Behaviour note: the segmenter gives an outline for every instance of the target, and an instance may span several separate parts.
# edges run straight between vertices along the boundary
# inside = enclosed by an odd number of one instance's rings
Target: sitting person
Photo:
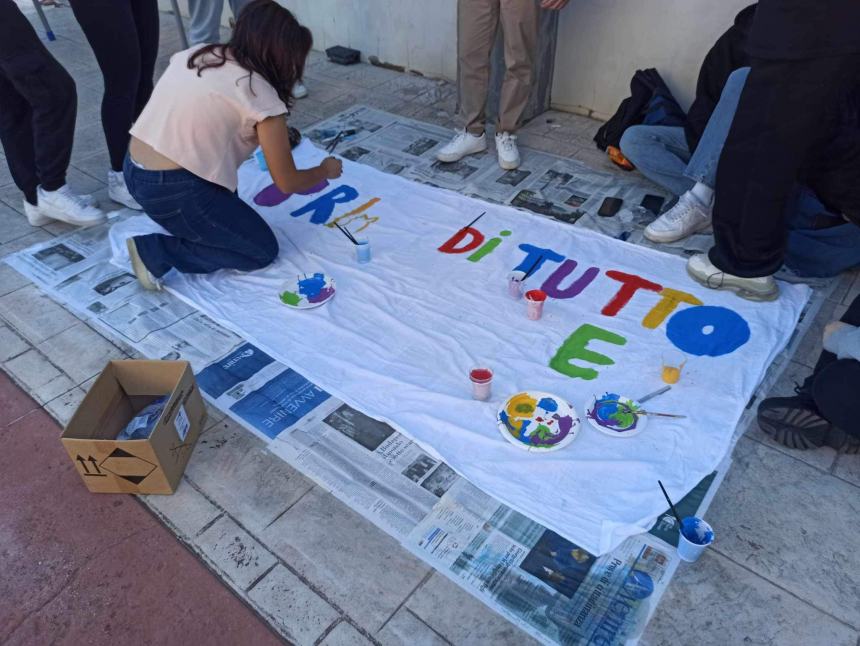
[[[295,82],[302,76],[304,63],[312,44],[311,32],[274,0],[254,0],[242,10],[229,43],[206,45],[175,54],[131,132],[132,138],[124,169],[129,190],[150,217],[170,233],[131,237],[127,242],[134,272],[145,289],[161,289],[161,278],[172,269],[185,273],[207,273],[227,268],[248,271],[264,268],[276,259],[279,249],[274,233],[263,219],[235,193],[238,183],[237,169],[260,144],[275,186],[285,193],[300,193],[341,174],[341,160],[330,157],[312,169],[297,170],[293,159],[286,120]]]
[[[710,228],[717,165],[749,72],[748,66],[736,69],[727,77],[717,104],[713,107],[709,94],[701,89],[714,86],[713,77],[717,75],[709,62],[721,48],[719,40],[707,57],[699,80],[699,93],[690,111],[686,129],[655,126],[633,126],[626,131],[621,142],[622,151],[646,177],[680,197],[677,204],[646,228],[645,237],[655,242],[670,243]],[[860,227],[851,224],[837,209],[824,204],[834,191],[809,177],[809,182],[816,190],[797,184],[788,200],[786,217],[790,229],[785,264],[799,276],[833,276],[860,263]],[[843,128],[848,139],[857,138],[860,131],[848,120]],[[733,29],[737,29],[744,14],[756,8],[750,7],[741,12]],[[706,126],[700,134],[698,128],[707,112]],[[846,114],[857,111],[846,102]],[[832,177],[832,172],[814,174]],[[731,30],[720,39],[726,39]]]
[[[783,445],[800,450],[825,446],[854,453],[860,451],[860,420],[854,410],[854,399],[860,379],[860,296],[857,296],[840,322],[830,323],[824,330],[823,351],[812,373],[796,391],[796,396],[770,398],[763,400],[758,409],[758,421],[761,429]]]

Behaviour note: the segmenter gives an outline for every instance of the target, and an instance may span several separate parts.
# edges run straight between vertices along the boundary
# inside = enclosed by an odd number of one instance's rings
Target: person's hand
[[[554,10],[560,10],[565,7],[569,0],[541,0],[540,5],[541,9]]]
[[[334,157],[326,157],[320,165],[324,173],[325,179],[336,179],[340,177],[342,173],[342,164],[341,160]]]
[[[837,331],[846,327],[850,327],[849,325],[840,321],[835,321],[826,325],[824,330],[823,337],[823,344],[826,346],[829,338]]]

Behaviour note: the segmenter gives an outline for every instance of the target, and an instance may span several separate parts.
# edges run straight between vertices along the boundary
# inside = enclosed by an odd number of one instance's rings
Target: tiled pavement
[[[400,548],[392,539],[267,451],[260,440],[214,411],[189,466],[184,483],[174,496],[145,499],[167,526],[285,637],[299,644],[529,644],[530,638]],[[793,452],[773,444],[755,427],[737,445],[734,464],[708,512],[719,533],[717,544],[695,566],[681,566],[642,641],[648,644],[826,644],[860,646],[860,534],[852,529],[860,515],[860,456],[838,455],[831,450]],[[128,354],[41,293],[6,265],[0,265],[0,365],[61,423],[65,422],[106,360]],[[297,103],[291,122],[301,128],[359,102],[437,124],[450,124],[457,97],[450,84],[369,66],[337,67],[314,52],[305,75],[311,96]],[[47,46],[75,77],[79,92],[78,133],[68,182],[77,189],[93,192],[105,201],[107,157],[99,126],[100,76],[91,53],[67,8],[47,12],[60,40]],[[574,115],[552,112],[525,126],[520,138],[522,145],[577,158],[598,168],[612,168],[590,142],[597,123]],[[0,257],[67,230],[62,223],[34,230],[23,220],[19,195],[4,163],[0,163]],[[774,391],[784,393],[811,367],[819,350],[821,327],[860,293],[860,273],[844,276]],[[163,16],[159,74],[179,46],[172,16]]]

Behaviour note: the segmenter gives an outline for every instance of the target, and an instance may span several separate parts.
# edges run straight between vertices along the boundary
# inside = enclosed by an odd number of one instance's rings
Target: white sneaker
[[[778,298],[779,290],[776,282],[772,276],[749,278],[735,276],[724,272],[712,264],[707,254],[696,254],[689,259],[687,265],[687,272],[692,278],[704,286],[712,289],[733,291],[741,297],[753,301],[772,301]]]
[[[302,81],[296,81],[293,87],[292,94],[295,99],[301,99],[307,97],[309,93],[307,88]]]
[[[135,239],[132,237],[127,239],[126,244],[133,270],[139,282],[144,289],[151,291],[161,291],[163,288],[163,282],[152,274],[147,268],[140,256],[136,246]]]
[[[40,216],[64,222],[73,225],[86,227],[102,223],[107,219],[105,213],[91,204],[92,196],[83,196],[72,192],[67,184],[54,191],[46,191],[39,186],[38,191],[38,206],[34,207]],[[28,212],[28,219],[33,223]],[[36,221],[43,221],[39,217]]]
[[[645,237],[649,240],[660,243],[668,243],[680,240],[698,232],[707,230],[711,226],[712,216],[712,206],[706,206],[697,198],[688,191],[681,195],[677,203],[669,210],[647,226],[644,231]]]
[[[127,188],[123,173],[119,171],[108,170],[108,194],[110,199],[131,209],[138,210],[143,210],[142,208],[131,195]]]
[[[516,142],[517,136],[507,132],[505,132],[495,134],[495,140],[499,164],[502,169],[511,170],[518,168],[520,165],[520,156]]]
[[[23,201],[24,212],[30,225],[36,227],[40,227],[49,224],[55,220],[42,212],[37,205],[30,204],[25,198]],[[97,207],[97,201],[92,194],[79,194],[79,196],[88,206]]]
[[[483,152],[487,149],[486,134],[482,133],[480,136],[476,136],[464,130],[459,130],[452,140],[437,152],[436,156],[439,161],[449,163],[458,161],[468,155]]]

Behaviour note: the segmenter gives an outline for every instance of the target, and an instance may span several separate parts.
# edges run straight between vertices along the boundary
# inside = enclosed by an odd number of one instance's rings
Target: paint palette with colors
[[[613,437],[631,437],[641,432],[647,424],[647,416],[638,413],[643,407],[635,400],[612,393],[606,392],[602,396],[590,398],[585,407],[586,416],[590,424],[598,430]]]
[[[310,275],[306,274],[297,276],[295,281],[288,281],[279,292],[279,297],[282,303],[294,309],[308,309],[320,306],[333,298],[335,294],[335,280],[321,272],[316,272]]]
[[[525,450],[546,452],[560,449],[574,440],[580,429],[581,423],[573,407],[558,396],[541,392],[526,391],[517,394],[509,398],[498,412],[497,425],[500,432],[509,442]]]

